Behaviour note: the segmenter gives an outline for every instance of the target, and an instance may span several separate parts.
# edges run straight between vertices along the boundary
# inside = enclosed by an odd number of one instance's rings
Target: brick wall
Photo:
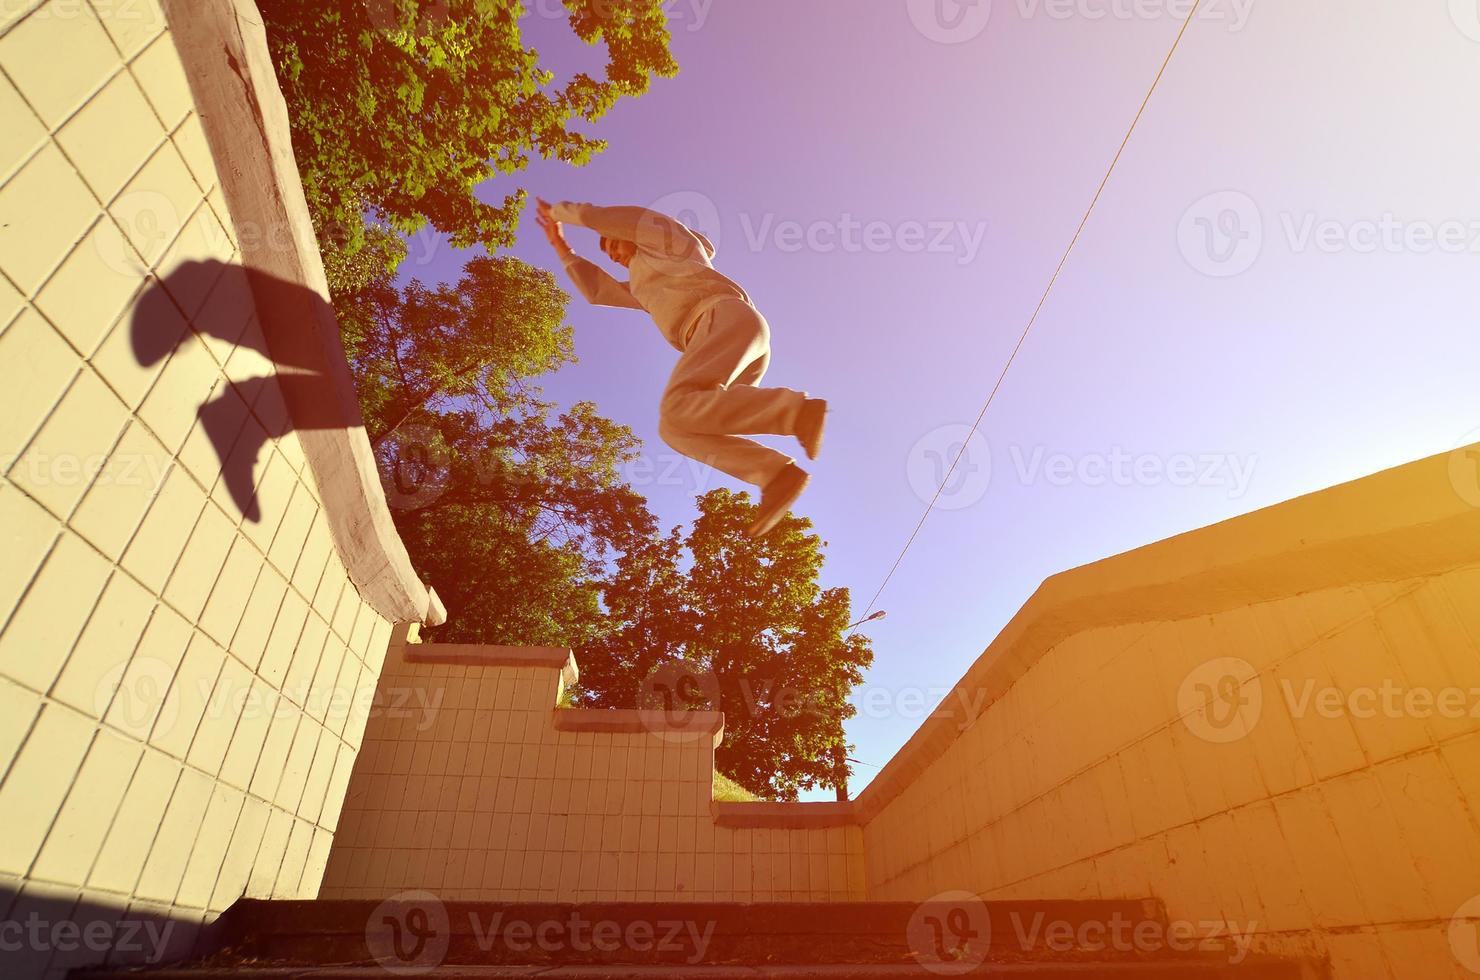
[[[78,919],[149,914],[197,924],[241,895],[307,897],[317,891],[365,720],[366,695],[373,690],[391,626],[360,597],[334,549],[324,508],[276,386],[239,260],[240,250],[176,46],[154,0],[60,0],[0,7],[0,438],[0,885],[0,915],[19,920],[30,909]],[[250,520],[222,477],[222,454],[229,447],[252,474],[260,516]],[[155,358],[138,356],[139,310],[148,303],[150,329],[169,332]],[[215,404],[216,431],[207,432],[199,412]]]

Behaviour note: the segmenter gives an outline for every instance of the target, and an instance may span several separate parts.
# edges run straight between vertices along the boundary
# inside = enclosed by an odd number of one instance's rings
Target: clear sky
[[[867,625],[877,652],[848,731],[859,759],[879,766],[908,738],[926,714],[1048,575],[1480,438],[1480,133],[1472,106],[1480,89],[1480,7],[1472,0],[1206,0],[967,458],[879,603],[888,619]],[[860,613],[894,560],[1017,339],[1179,27],[1188,0],[843,0],[675,0],[668,5],[680,73],[590,128],[612,147],[582,171],[544,164],[508,181],[549,199],[666,206],[716,241],[718,268],[744,285],[773,326],[774,358],[768,382],[807,390],[833,403],[825,452],[799,508],[829,543],[824,584],[851,587]],[[727,481],[674,456],[656,436],[657,398],[676,355],[640,313],[592,308],[576,299],[570,310],[580,363],[547,380],[546,392],[562,402],[590,399],[645,440],[647,464],[631,474],[666,527],[691,519],[695,495]],[[600,63],[567,33],[556,0],[531,0],[525,35],[561,71]],[[467,256],[426,237],[413,242],[406,273],[430,281],[455,277]],[[516,255],[559,272],[529,212]],[[593,235],[572,229],[574,248],[601,262]],[[878,770],[857,767],[855,791]]]

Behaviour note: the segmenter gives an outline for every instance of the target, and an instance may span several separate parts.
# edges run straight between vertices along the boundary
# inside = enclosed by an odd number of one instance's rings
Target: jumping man
[[[591,304],[646,310],[680,357],[660,401],[659,434],[672,449],[761,489],[758,517],[747,531],[753,538],[765,534],[785,515],[810,480],[793,458],[743,436],[757,434],[795,435],[810,459],[818,458],[828,404],[791,389],[758,387],[770,360],[769,326],[741,286],[717,272],[711,261],[716,251],[707,238],[668,216],[640,207],[604,207],[568,202],[553,204],[539,199],[538,220],[578,290]],[[614,262],[629,269],[631,282],[619,282],[593,263],[575,254],[565,239],[562,222],[590,228],[601,236],[600,248]]]

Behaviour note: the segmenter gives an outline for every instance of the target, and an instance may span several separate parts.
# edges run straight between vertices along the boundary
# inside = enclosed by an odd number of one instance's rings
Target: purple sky
[[[877,653],[848,730],[861,760],[882,765],[958,678],[1043,579],[1059,571],[1480,438],[1480,332],[1475,325],[1480,234],[1480,144],[1468,99],[1480,90],[1480,10],[1465,2],[1207,0],[959,473],[879,602],[889,618],[868,625]],[[767,382],[808,390],[833,402],[826,450],[800,508],[829,543],[824,585],[850,586],[860,615],[920,516],[964,425],[974,420],[1178,29],[1186,0],[1002,0],[969,8],[938,0],[679,0],[668,5],[681,73],[591,128],[613,145],[584,170],[539,165],[510,181],[546,198],[681,208],[719,247],[717,267],[744,285],[773,326],[774,360]],[[672,454],[656,436],[656,401],[676,355],[642,315],[575,303],[569,309],[581,362],[546,380],[546,393],[564,402],[589,398],[644,439],[649,463],[631,474],[665,526],[690,520],[696,494],[729,482]],[[525,35],[558,70],[600,64],[567,33],[555,0],[533,0]],[[426,236],[413,242],[405,273],[430,281],[455,277],[466,256]],[[516,255],[559,271],[529,213]],[[600,262],[593,235],[572,229],[574,248]],[[858,766],[855,791],[878,770]]]

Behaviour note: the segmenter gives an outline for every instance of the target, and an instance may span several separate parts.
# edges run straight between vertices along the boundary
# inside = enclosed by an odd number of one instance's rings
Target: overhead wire
[[[1024,346],[1075,248],[1080,239],[1144,114],[1201,6],[1203,0],[1195,0],[1136,113],[1077,228],[980,411],[925,510],[864,611],[864,617],[873,611],[880,597],[900,567],[964,455]]]

